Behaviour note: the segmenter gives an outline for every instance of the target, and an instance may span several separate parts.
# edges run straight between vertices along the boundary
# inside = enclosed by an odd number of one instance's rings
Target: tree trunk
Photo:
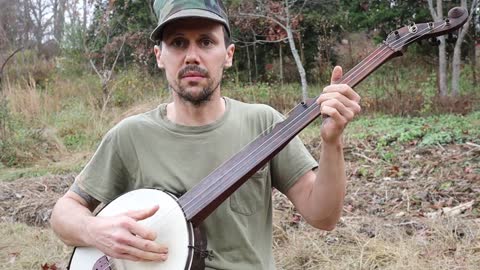
[[[30,6],[28,2],[29,1],[24,0],[23,6],[24,26],[22,38],[21,45],[26,45],[30,42],[29,33],[31,33],[32,23],[32,21],[30,17]]]
[[[302,37],[301,32],[298,36],[299,43],[300,55],[302,64],[306,63],[305,62],[304,47],[304,46]]]
[[[293,56],[300,76],[302,89],[302,100],[305,102],[308,97],[307,86],[306,73],[302,63],[301,59],[297,50],[296,47],[294,38],[290,24],[290,20],[289,5],[288,0],[285,0],[286,21],[285,30],[286,30],[289,43],[291,51]]]
[[[283,88],[284,79],[283,70],[283,57],[282,44],[280,41],[279,46],[279,69],[280,79],[281,87]]]
[[[253,81],[255,81],[256,82],[258,78],[258,65],[256,49],[257,39],[256,34],[253,28],[251,28],[252,35],[253,39],[253,48],[254,66],[254,77]]]
[[[474,27],[473,36],[474,43],[473,41],[472,55],[471,60],[472,58],[472,67],[473,85],[476,89],[477,85],[477,48],[476,44],[477,36],[477,31]],[[474,22],[477,22],[478,15],[477,13],[475,18],[473,18]]]
[[[83,15],[82,28],[82,32],[85,36],[86,35],[87,29],[87,19],[88,7],[87,9],[88,3],[87,5],[87,0],[83,0]]]
[[[54,6],[54,36],[56,40],[60,43],[62,40],[64,31],[65,19],[66,4],[66,0],[56,0]]]
[[[440,96],[444,97],[448,96],[447,77],[447,63],[446,44],[446,40],[444,36],[438,37],[438,38],[440,42],[438,49],[439,47],[439,57],[438,78],[438,84]]]
[[[455,45],[452,63],[452,93],[451,91],[452,96],[458,96],[459,92],[460,85],[461,61],[461,47],[464,39],[468,31],[473,14],[478,0],[472,0],[472,4],[467,21],[459,31],[458,37]],[[467,0],[461,0],[461,7],[467,8]]]
[[[256,82],[258,78],[258,66],[257,59],[256,46],[256,42],[255,42],[254,41],[253,48],[254,65],[254,80],[252,81]],[[256,38],[255,40],[256,41]]]
[[[248,45],[244,48],[246,48],[247,59],[248,73],[248,79],[250,84],[252,83],[252,79],[251,64],[249,51],[249,47]]]
[[[439,55],[438,78],[438,87],[440,96],[448,96],[447,79],[447,72],[446,41],[444,35],[437,38],[440,42],[438,49],[439,49]],[[436,0],[436,10],[432,0],[428,0],[428,4],[432,18],[437,22],[443,20],[443,7],[442,0]]]
[[[302,89],[302,98],[304,102],[307,98],[307,86],[306,73],[295,45],[293,34],[290,27],[288,25],[287,28],[287,34],[291,51],[295,61],[300,76]]]
[[[236,86],[239,86],[240,84],[239,72],[238,61],[234,61],[235,71],[235,80]]]

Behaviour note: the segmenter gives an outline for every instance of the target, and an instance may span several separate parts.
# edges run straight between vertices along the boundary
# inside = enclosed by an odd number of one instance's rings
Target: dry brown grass
[[[18,270],[22,269],[27,270],[41,270],[43,265],[56,265],[58,269],[66,269],[67,258],[73,249],[65,246],[54,234],[50,229],[31,227],[23,223],[18,223],[0,222],[0,234],[2,238],[0,242],[0,261],[1,269],[8,270]]]
[[[404,222],[368,217],[345,217],[333,232],[325,232],[314,229],[302,221],[292,222],[288,211],[276,210],[274,228],[274,252],[278,269],[292,270],[301,269],[437,269],[477,269],[480,262],[480,221],[456,219],[421,219],[409,222]],[[23,223],[8,223],[0,223],[0,233],[3,237],[0,246],[0,262],[4,270],[23,269],[41,269],[42,264],[54,265],[64,270],[72,249],[63,245],[49,229],[28,226]]]
[[[276,203],[274,235],[274,252],[279,269],[473,269],[477,269],[480,262],[480,220],[467,220],[462,218],[438,219],[415,218],[409,219],[386,219],[369,216],[345,216],[334,231],[328,232],[316,230],[297,218],[293,209],[282,195],[278,194],[276,198]]]
[[[60,98],[55,95],[40,91],[35,81],[32,77],[29,77],[28,82],[11,84],[8,81],[4,88],[4,94],[9,103],[9,106],[12,113],[17,115],[21,115],[25,121],[32,123],[39,119],[40,116],[44,116],[53,111],[57,111],[61,108]]]

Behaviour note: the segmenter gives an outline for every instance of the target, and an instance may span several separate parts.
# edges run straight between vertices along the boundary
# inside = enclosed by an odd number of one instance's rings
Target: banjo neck
[[[316,98],[307,100],[297,105],[285,120],[279,123],[267,134],[261,136],[249,144],[207,176],[198,184],[178,199],[178,203],[183,209],[186,219],[192,222],[194,226],[197,226],[250,177],[267,163],[279,152],[301,131],[320,115],[320,106],[315,102]],[[342,80],[336,83],[346,84],[353,88],[383,64],[394,57],[401,56],[408,45],[417,41],[443,35],[458,29],[465,23],[468,17],[467,9],[457,7],[450,10],[448,16],[444,21],[408,25],[392,32],[378,48],[343,76]]]

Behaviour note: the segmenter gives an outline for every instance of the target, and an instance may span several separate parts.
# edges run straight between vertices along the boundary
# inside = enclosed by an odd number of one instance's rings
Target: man
[[[78,176],[73,186],[57,203],[52,214],[51,223],[54,230],[66,244],[78,246],[92,246],[112,257],[138,261],[157,261],[168,260],[168,248],[155,242],[155,232],[136,223],[153,215],[161,205],[153,208],[130,212],[114,217],[94,217],[91,212],[100,202],[107,203],[127,191],[143,187],[157,187],[175,194],[183,194],[210,172],[264,131],[270,129],[282,119],[279,113],[265,105],[241,103],[221,95],[221,80],[224,69],[231,67],[235,48],[230,42],[230,30],[226,14],[220,1],[182,1],[156,0],[153,6],[160,21],[151,38],[159,43],[154,49],[159,68],[164,69],[174,102],[161,105],[155,110],[125,119],[108,132],[92,159]],[[346,179],[341,137],[345,126],[360,112],[359,97],[348,85],[333,84],[341,79],[342,70],[337,66],[332,73],[332,85],[326,87],[317,101],[321,106],[321,113],[326,116],[321,127],[322,147],[318,165],[297,137],[270,162],[243,185],[204,220],[208,241],[208,249],[212,251],[212,259],[206,261],[208,269],[274,269],[272,250],[272,213],[271,188],[274,187],[286,194],[309,224],[320,229],[332,230],[341,214],[346,184]]]

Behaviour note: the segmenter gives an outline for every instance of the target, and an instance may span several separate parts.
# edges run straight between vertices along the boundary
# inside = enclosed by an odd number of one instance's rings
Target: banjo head
[[[153,189],[139,189],[124,194],[113,201],[106,206],[99,212],[97,216],[114,216],[132,210],[137,210],[152,207],[156,205],[160,206],[159,210],[152,216],[139,222],[141,224],[155,231],[157,235],[155,242],[167,246],[169,250],[168,259],[163,262],[136,262],[125,260],[111,259],[106,256],[100,251],[91,247],[76,247],[70,261],[69,270],[110,270],[114,269],[119,270],[125,269],[132,270],[146,270],[189,269],[192,263],[190,246],[194,245],[193,229],[192,224],[185,219],[184,212],[178,204],[175,197],[162,191]]]

